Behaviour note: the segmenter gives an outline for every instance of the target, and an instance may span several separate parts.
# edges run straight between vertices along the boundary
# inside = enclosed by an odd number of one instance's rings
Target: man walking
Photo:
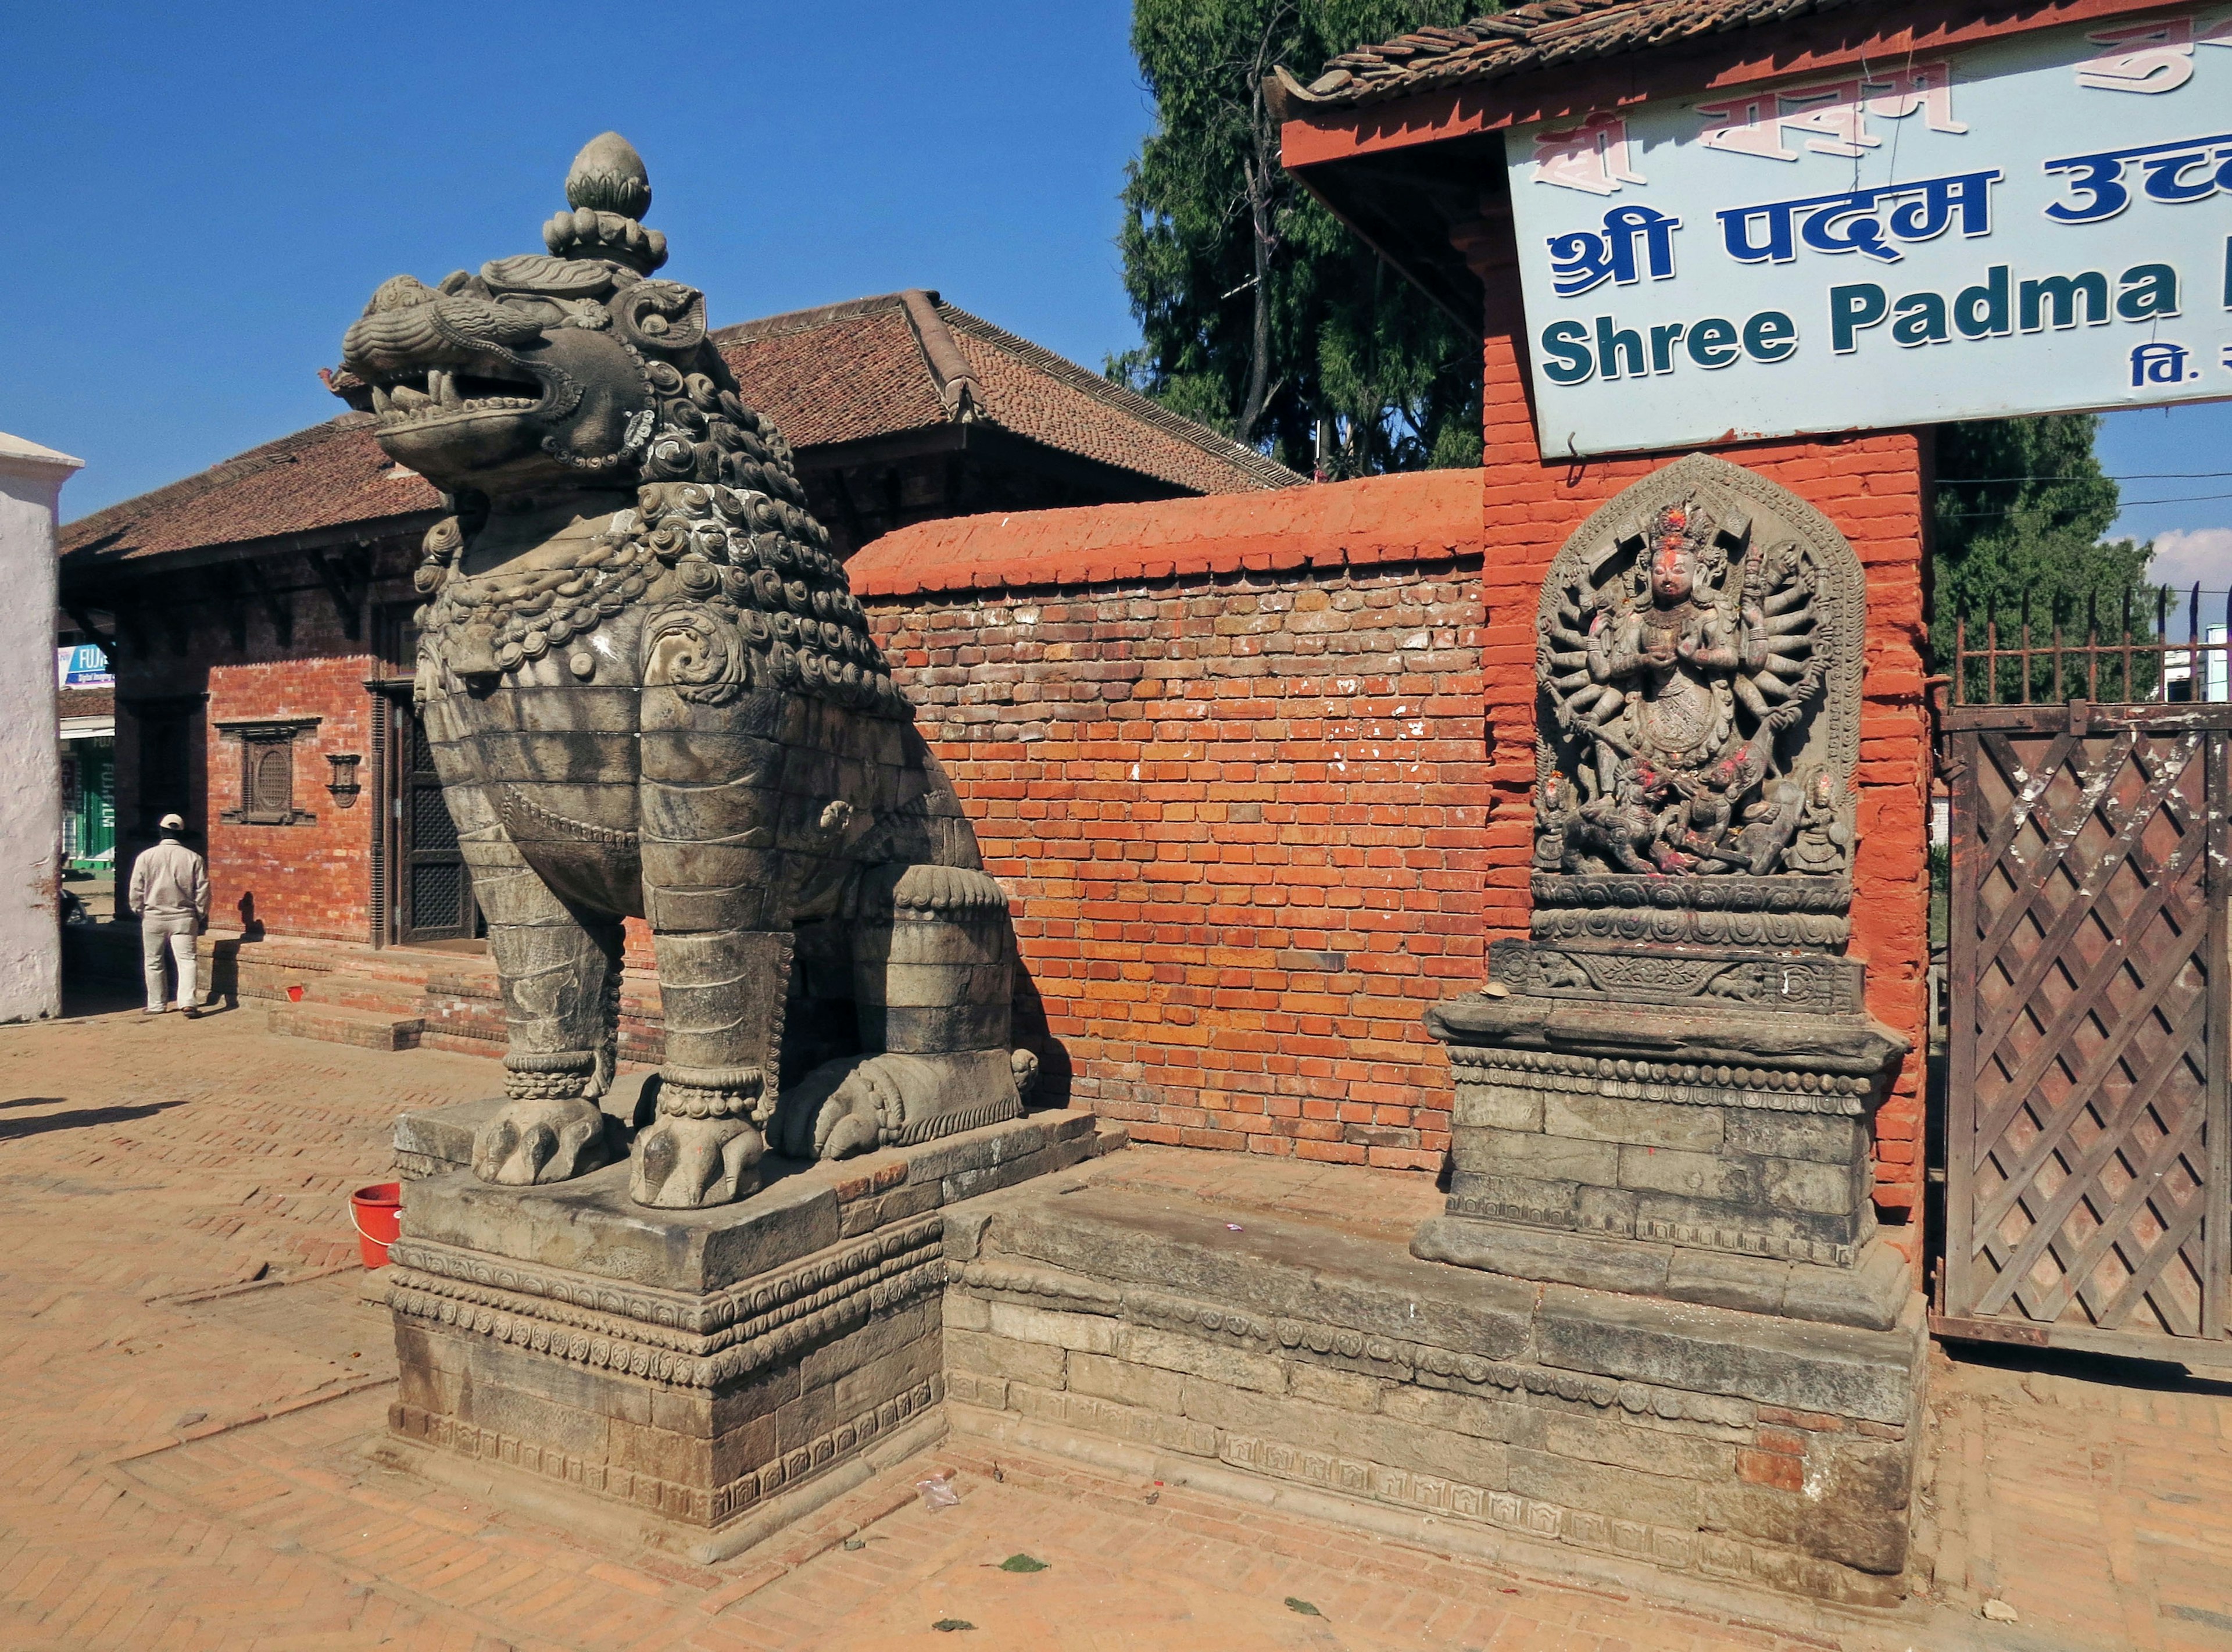
[[[165,1010],[164,955],[166,944],[174,959],[178,980],[178,1005],[188,1019],[198,1018],[196,937],[207,915],[210,892],[204,858],[181,842],[185,821],[172,813],[159,821],[160,842],[141,853],[134,862],[128,890],[128,909],[140,918],[146,995],[145,1015],[159,1015]]]

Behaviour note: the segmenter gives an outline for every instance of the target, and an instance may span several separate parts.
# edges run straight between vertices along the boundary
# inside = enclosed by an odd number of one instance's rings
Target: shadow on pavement
[[[2106,1387],[2209,1396],[2232,1396],[2232,1379],[2213,1370],[2198,1370],[2157,1360],[2054,1349],[2033,1349],[1976,1343],[1942,1344],[1949,1358],[1957,1364],[2055,1376]]]
[[[168,1101],[129,1106],[97,1106],[16,1122],[0,1123],[0,1143],[34,1137],[54,1131],[125,1122],[148,1117],[184,1104],[183,1098]]]

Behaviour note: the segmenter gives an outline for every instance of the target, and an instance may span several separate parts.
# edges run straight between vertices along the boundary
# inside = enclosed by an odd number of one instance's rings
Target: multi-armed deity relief
[[[1853,824],[1862,590],[1860,571],[1848,545],[1810,508],[1738,466],[1694,455],[1631,489],[1574,534],[1546,579],[1537,625],[1541,711],[1534,891],[1537,940],[1607,939],[1830,947],[1844,939]]]
[[[1538,606],[1538,754],[1531,939],[1494,942],[1487,988],[1430,1010],[1428,1026],[1450,1045],[1456,1092],[1449,1209],[1420,1228],[1414,1254],[1494,1272],[1886,1331],[1911,1294],[1904,1264],[1873,1241],[1869,1119],[1907,1043],[1867,1014],[1864,962],[1843,955],[1852,887],[1866,586],[1852,547],[1816,509],[1754,471],[1693,454],[1632,484],[1580,527],[1551,564]]]

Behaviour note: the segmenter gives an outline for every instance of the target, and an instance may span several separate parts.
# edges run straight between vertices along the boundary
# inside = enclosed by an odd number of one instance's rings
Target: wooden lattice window
[[[295,794],[295,742],[319,724],[320,719],[313,717],[219,722],[220,735],[238,743],[240,755],[238,806],[222,811],[220,819],[229,824],[287,826],[312,822],[315,814],[297,807]]]

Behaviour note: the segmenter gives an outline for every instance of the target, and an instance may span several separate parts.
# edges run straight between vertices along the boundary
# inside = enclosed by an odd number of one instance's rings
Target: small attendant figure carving
[[[1575,820],[1572,785],[1554,772],[1542,783],[1535,813],[1535,845],[1534,863],[1537,868],[1554,871],[1564,868],[1567,856],[1570,832]]]
[[[1786,860],[1790,870],[1811,876],[1833,876],[1848,871],[1855,834],[1836,777],[1825,768],[1808,774],[1804,787],[1802,815]]]

